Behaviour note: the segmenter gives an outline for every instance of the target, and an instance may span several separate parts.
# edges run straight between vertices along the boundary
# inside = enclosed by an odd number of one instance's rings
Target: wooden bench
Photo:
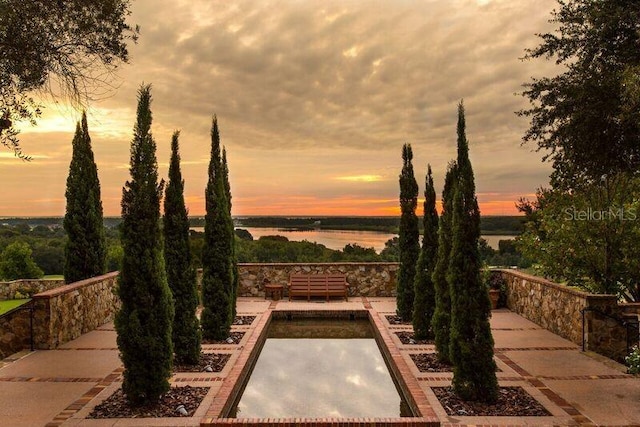
[[[323,275],[325,274],[314,274],[310,275],[298,274],[291,274],[289,282],[289,300],[295,296],[307,297],[308,301],[313,296],[326,297],[327,302],[331,296],[338,296],[343,297],[348,301],[348,285],[345,275],[337,274]]]

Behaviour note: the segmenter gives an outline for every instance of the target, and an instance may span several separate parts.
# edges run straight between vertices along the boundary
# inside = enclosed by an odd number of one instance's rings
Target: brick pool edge
[[[214,399],[205,416],[200,423],[200,427],[210,427],[230,425],[240,425],[248,427],[262,427],[269,426],[292,427],[304,426],[315,427],[429,427],[440,426],[440,422],[419,385],[385,327],[377,311],[373,309],[317,311],[313,310],[275,310],[270,308],[263,312],[234,365]],[[267,335],[267,329],[273,317],[285,317],[290,314],[301,316],[319,316],[323,317],[350,316],[369,319],[379,347],[395,381],[402,391],[413,413],[418,415],[411,417],[373,418],[267,418],[228,418],[228,414],[241,393],[247,378],[256,362]]]

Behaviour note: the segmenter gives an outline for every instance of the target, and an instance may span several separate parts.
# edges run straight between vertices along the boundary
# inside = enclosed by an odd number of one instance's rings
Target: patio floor
[[[626,374],[623,366],[598,356],[582,353],[578,346],[547,331],[527,320],[505,309],[493,311],[491,323],[495,344],[495,358],[500,370],[497,374],[501,386],[521,386],[541,403],[553,415],[545,417],[448,417],[430,388],[450,384],[452,373],[420,373],[410,357],[413,353],[433,352],[435,347],[428,345],[403,345],[394,332],[411,330],[411,325],[390,325],[385,316],[395,313],[394,298],[353,297],[350,301],[313,302],[297,301],[269,301],[253,298],[238,298],[238,315],[257,315],[252,325],[233,326],[232,330],[246,332],[239,344],[203,345],[204,352],[230,353],[231,358],[221,373],[178,373],[171,378],[172,384],[211,387],[195,416],[186,418],[154,418],[92,420],[85,418],[93,408],[120,387],[122,367],[119,360],[115,333],[111,322],[55,350],[24,351],[0,362],[0,424],[15,427],[26,426],[198,426],[202,420],[215,416],[243,366],[261,328],[272,311],[367,310],[388,337],[392,352],[404,360],[406,377],[420,389],[421,402],[417,402],[422,410],[434,414],[443,426],[484,425],[583,425],[640,426],[640,383],[639,378]]]

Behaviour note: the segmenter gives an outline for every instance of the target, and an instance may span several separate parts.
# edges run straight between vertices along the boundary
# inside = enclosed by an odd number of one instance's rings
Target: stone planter
[[[489,296],[491,301],[492,309],[493,310],[497,309],[498,307],[498,303],[500,296],[500,290],[498,289],[489,289]]]

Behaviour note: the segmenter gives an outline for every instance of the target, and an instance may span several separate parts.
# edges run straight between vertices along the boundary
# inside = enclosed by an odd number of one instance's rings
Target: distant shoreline
[[[257,216],[233,216],[236,228],[248,227],[271,228],[278,228],[290,230],[338,230],[361,231],[374,231],[394,234],[398,234],[399,217],[394,216]],[[524,216],[482,216],[481,221],[481,235],[503,235],[516,236],[524,232]],[[13,226],[20,224],[28,224],[31,228],[40,225],[50,227],[62,227],[63,217],[34,216],[32,217],[0,217],[0,224],[5,224]],[[104,224],[108,227],[117,227],[121,221],[121,217],[104,217]],[[190,227],[204,227],[204,216],[192,216],[190,220]]]

